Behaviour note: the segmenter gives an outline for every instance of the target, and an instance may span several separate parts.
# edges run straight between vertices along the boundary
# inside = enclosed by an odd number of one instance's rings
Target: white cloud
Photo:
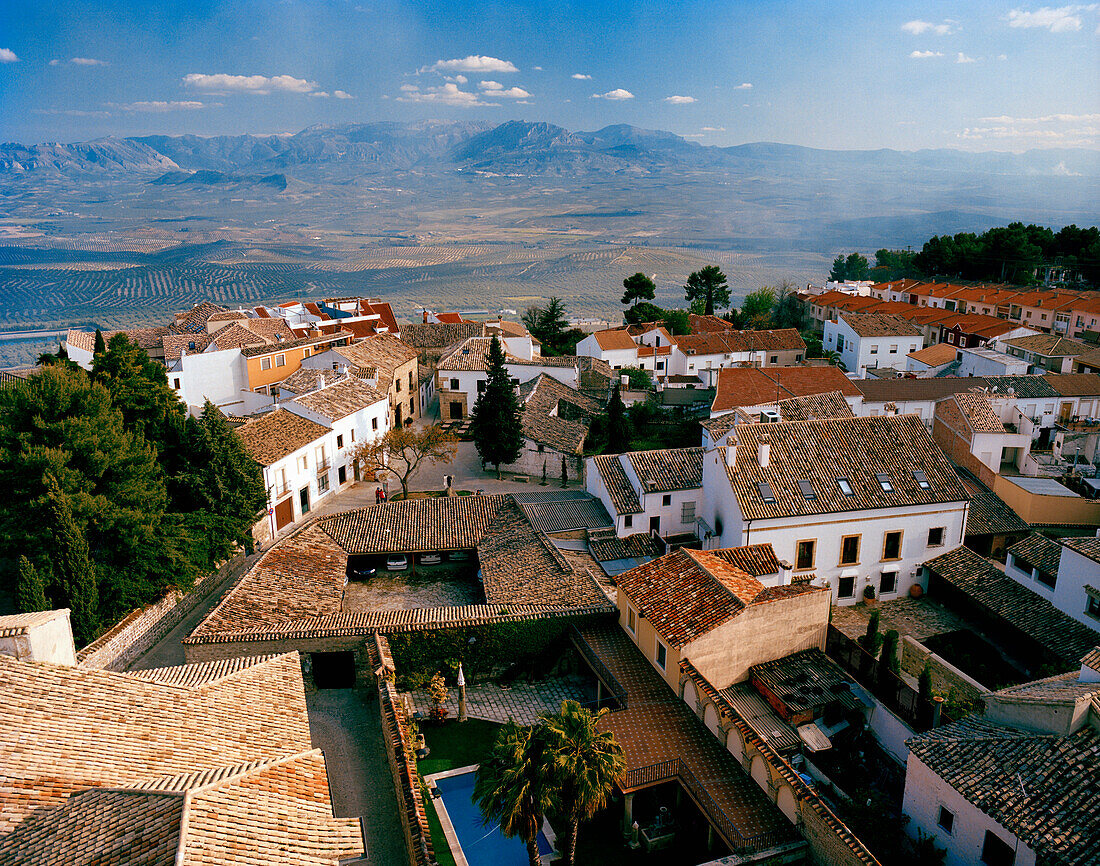
[[[447,105],[457,107],[474,107],[498,105],[498,103],[483,102],[481,97],[485,95],[462,90],[454,83],[448,82],[439,87],[429,87],[422,91],[405,91],[403,96],[398,96],[397,100],[403,102],[429,103]]]
[[[543,67],[541,66],[533,66],[532,69],[534,71],[539,71],[539,72],[543,71]]]
[[[574,73],[570,78],[577,80],[591,80],[593,76],[586,74],[578,73]]]
[[[0,63],[11,63],[19,61],[19,57],[12,50],[5,48],[0,48]]]
[[[509,61],[486,56],[471,55],[464,58],[438,61],[431,67],[432,70],[442,72],[502,73],[511,73],[518,72],[517,67]]]
[[[955,62],[959,64],[975,63],[976,59],[967,55],[962,52],[958,52],[956,58]]]
[[[503,88],[502,84],[498,82],[490,80],[484,80],[478,83],[478,88],[482,90],[499,90]]]
[[[481,96],[489,98],[527,99],[532,95],[523,88],[516,86],[506,89],[499,85],[496,88],[484,89]],[[487,82],[482,82],[483,86]]]
[[[938,24],[921,20],[913,20],[906,23],[901,26],[902,30],[914,35],[921,35],[925,33],[930,33],[941,36],[953,33],[952,21],[948,21]]]
[[[706,137],[701,133],[692,133],[690,134],[684,134],[680,137],[687,139],[700,139]]]
[[[202,74],[192,73],[185,76],[182,80],[184,84],[202,90],[247,93],[258,95],[267,95],[274,91],[296,93],[310,93],[316,89],[316,83],[286,75],[267,77],[259,75],[248,76],[224,74]]]
[[[725,131],[725,127],[719,127],[705,126],[700,129],[704,132],[721,132]]]
[[[314,91],[307,94],[309,97],[320,98],[330,98],[330,93],[323,91]]]
[[[591,98],[605,99],[617,101],[633,99],[634,95],[630,92],[622,88],[618,88],[607,92],[603,94],[593,94]]]
[[[993,116],[980,118],[981,126],[968,127],[959,134],[960,139],[978,142],[1016,143],[1020,148],[1038,145],[1093,147],[1100,143],[1100,114],[1077,114],[1059,113],[1033,117]]]
[[[1009,26],[1015,28],[1047,28],[1053,33],[1058,33],[1079,31],[1082,26],[1080,12],[1095,11],[1098,7],[1097,3],[1086,5],[1068,5],[1054,8],[1044,7],[1032,12],[1018,9],[1010,11],[1007,16]]]
[[[938,52],[929,50],[923,51],[915,50],[910,53],[909,57],[915,59],[925,59],[941,57],[943,56],[942,52]]]
[[[444,76],[444,80],[447,81],[454,82],[458,84],[464,84],[468,83],[468,78],[465,76],[460,74],[453,76]]]
[[[93,58],[73,57],[70,62],[75,65],[88,66],[105,66],[109,64],[105,61]]]
[[[199,101],[139,101],[125,104],[107,103],[111,107],[130,112],[161,113],[178,110],[197,110],[204,107],[204,103]]]
[[[399,89],[403,92],[411,93],[419,91],[419,86],[414,84],[402,84]]]
[[[739,90],[748,90],[753,89],[753,84],[746,82],[739,85],[732,89]]]
[[[54,58],[49,61],[49,65],[52,66],[56,66],[60,65],[61,61],[58,59]]]
[[[103,118],[110,117],[111,113],[107,111],[95,110],[51,109],[32,109],[31,113],[40,115],[59,116],[82,117],[90,117]]]
[[[350,99],[354,99],[354,96],[347,92],[342,90],[334,90],[332,94],[334,98],[345,100]]]
[[[679,95],[674,95],[665,98],[663,101],[671,104],[689,104],[694,103],[697,101],[694,97]]]
[[[1014,117],[1005,115],[979,118],[984,123],[993,123],[1023,125],[1035,125],[1055,123],[1083,123],[1100,124],[1100,114],[1075,114],[1060,113],[1048,115],[1031,117]]]

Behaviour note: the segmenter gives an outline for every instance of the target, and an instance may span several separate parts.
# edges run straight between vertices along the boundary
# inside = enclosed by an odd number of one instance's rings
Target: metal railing
[[[281,484],[275,484],[273,488],[273,494],[276,499],[283,497],[291,492],[291,486],[289,482],[285,482]]]
[[[602,683],[609,691],[609,696],[619,704],[618,709],[623,710],[627,709],[627,692],[612,673],[594,652],[575,625],[571,625],[570,632],[574,645]]]
[[[332,465],[331,460],[327,458],[318,461],[316,465],[316,473],[319,475],[324,473],[330,470]]]

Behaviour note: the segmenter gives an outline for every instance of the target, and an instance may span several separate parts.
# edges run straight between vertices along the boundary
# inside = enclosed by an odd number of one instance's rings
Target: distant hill
[[[191,184],[211,186],[216,185],[262,185],[281,191],[286,190],[288,183],[285,174],[259,175],[246,175],[228,174],[212,170],[205,169],[192,172],[169,172],[151,181],[152,184],[165,185],[174,185]]]
[[[0,144],[0,173],[42,172],[47,173],[103,173],[109,171],[135,172],[162,171],[180,168],[173,160],[149,145],[133,139],[118,139],[112,137],[76,144],[42,144],[25,146],[18,144]]]

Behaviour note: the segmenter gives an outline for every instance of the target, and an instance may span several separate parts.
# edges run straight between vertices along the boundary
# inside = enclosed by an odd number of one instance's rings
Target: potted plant
[[[430,702],[429,719],[436,724],[441,724],[450,714],[445,704],[449,696],[449,691],[441,672],[432,677],[428,689]]]
[[[868,606],[874,606],[876,602],[876,593],[874,587],[869,584],[863,589],[863,595],[864,603]]]

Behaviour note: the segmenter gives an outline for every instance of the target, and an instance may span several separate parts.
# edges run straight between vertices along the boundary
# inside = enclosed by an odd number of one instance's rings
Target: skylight
[[[766,482],[759,482],[756,486],[763,502],[768,503],[774,503],[776,500],[770,484]]]
[[[817,498],[816,493],[810,481],[805,479],[797,481],[801,493],[807,501],[813,501]]]
[[[926,473],[921,470],[913,470],[912,475],[917,482],[920,489],[930,489],[930,484],[927,479]]]
[[[848,478],[838,478],[837,481],[838,486],[842,493],[847,496],[854,496],[854,491]]]
[[[888,474],[881,473],[876,475],[877,480],[884,491],[890,492],[894,489],[891,478]]]

